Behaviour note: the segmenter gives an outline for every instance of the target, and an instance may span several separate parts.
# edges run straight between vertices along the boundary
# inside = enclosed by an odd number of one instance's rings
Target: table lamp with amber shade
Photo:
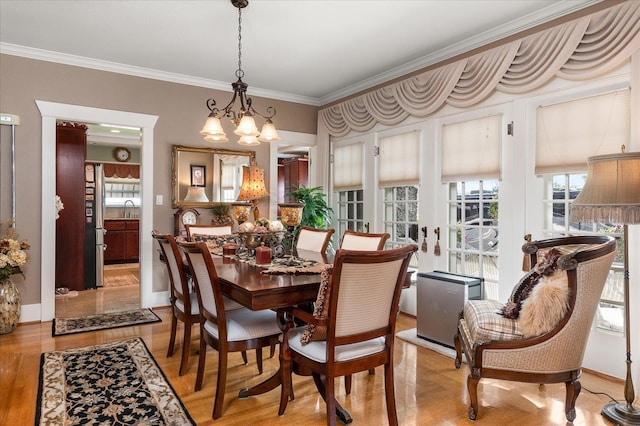
[[[635,394],[631,371],[630,311],[629,288],[629,264],[628,225],[640,223],[640,152],[625,153],[623,145],[622,153],[596,156],[588,158],[588,175],[584,186],[577,198],[572,202],[570,216],[572,221],[595,223],[599,222],[623,224],[624,264],[624,298],[626,349],[626,377],[624,391],[626,403],[609,403],[602,409],[602,415],[615,424],[626,425],[640,425],[640,408],[634,405]]]
[[[266,196],[269,195],[265,187],[264,176],[264,170],[256,166],[243,166],[243,179],[240,191],[236,201],[249,201],[253,209],[254,216],[254,220],[256,220],[260,217],[259,214],[258,204],[257,200]]]

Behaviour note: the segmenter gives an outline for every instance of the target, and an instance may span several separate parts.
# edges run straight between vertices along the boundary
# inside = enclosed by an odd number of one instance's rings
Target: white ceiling
[[[242,13],[242,66],[250,95],[263,96],[315,105],[322,105],[508,35],[593,4],[600,0],[491,0],[397,0],[393,1],[335,0],[252,0]],[[133,0],[125,1],[0,0],[0,52],[220,89],[229,90],[237,69],[238,35],[237,11],[228,0],[170,1]]]

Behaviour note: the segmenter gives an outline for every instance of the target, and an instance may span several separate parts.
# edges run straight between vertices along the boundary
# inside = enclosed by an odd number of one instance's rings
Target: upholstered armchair
[[[481,378],[488,378],[535,383],[566,383],[565,416],[570,423],[575,419],[575,404],[581,389],[579,380],[584,353],[591,326],[608,273],[616,253],[615,239],[607,236],[575,236],[525,243],[523,250],[530,258],[534,268],[516,287],[508,304],[488,300],[468,301],[461,313],[454,341],[456,352],[455,367],[460,368],[464,351],[470,371],[466,382],[470,398],[469,419],[476,420],[479,408],[477,390]],[[524,293],[528,293],[517,318],[505,318],[506,307]],[[539,260],[555,248],[560,254],[547,276]],[[523,285],[533,278],[540,278],[533,287],[524,290]]]

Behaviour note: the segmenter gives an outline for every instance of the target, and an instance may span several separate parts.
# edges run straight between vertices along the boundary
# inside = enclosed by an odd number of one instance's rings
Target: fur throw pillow
[[[522,304],[529,296],[534,287],[537,285],[541,277],[553,274],[557,269],[557,261],[561,254],[557,249],[553,248],[547,251],[535,267],[522,278],[514,288],[510,297],[506,303],[498,313],[504,317],[511,319],[518,319],[519,317]]]
[[[518,323],[524,337],[531,337],[543,334],[553,329],[566,314],[568,310],[569,291],[566,272],[562,271],[558,271],[551,275],[544,276],[536,286],[532,289],[528,298],[523,302]]]

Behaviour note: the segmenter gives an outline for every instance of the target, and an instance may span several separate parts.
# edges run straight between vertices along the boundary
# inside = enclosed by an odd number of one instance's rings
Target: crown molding
[[[224,91],[232,94],[231,82],[224,82],[146,68],[79,56],[18,45],[0,42],[0,54],[5,54],[73,66],[110,72],[151,79]],[[260,97],[316,106],[320,106],[320,99],[258,88],[251,86],[251,96]]]

